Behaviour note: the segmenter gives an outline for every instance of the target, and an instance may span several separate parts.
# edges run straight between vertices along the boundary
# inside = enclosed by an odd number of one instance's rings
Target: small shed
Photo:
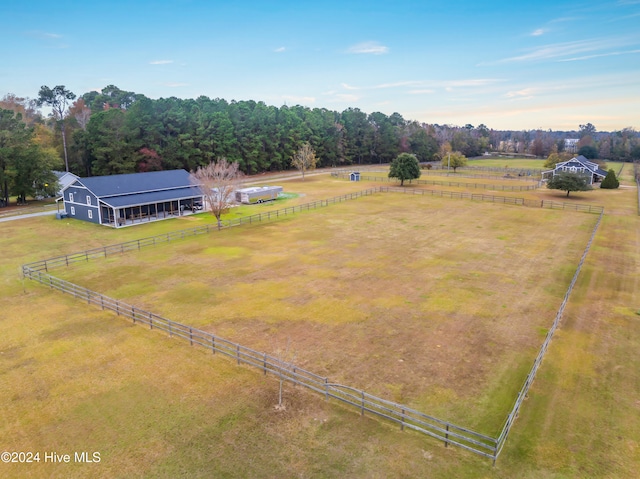
[[[360,172],[353,172],[351,173],[350,174],[350,181],[360,181]]]

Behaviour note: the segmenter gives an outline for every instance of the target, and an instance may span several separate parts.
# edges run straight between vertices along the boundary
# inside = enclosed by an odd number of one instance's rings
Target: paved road
[[[22,219],[27,218],[41,216],[52,215],[56,213],[58,211],[53,210],[51,211],[46,211],[35,213],[24,214],[5,217],[4,218],[0,218],[0,222],[5,222],[9,221]]]

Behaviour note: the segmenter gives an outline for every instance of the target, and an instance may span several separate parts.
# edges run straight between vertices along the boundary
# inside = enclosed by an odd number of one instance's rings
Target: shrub
[[[615,189],[619,187],[619,181],[616,177],[615,172],[613,169],[609,169],[607,174],[601,184],[601,188],[608,189]]]

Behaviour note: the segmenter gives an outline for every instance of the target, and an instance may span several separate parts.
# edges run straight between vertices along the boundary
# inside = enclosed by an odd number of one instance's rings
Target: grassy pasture
[[[530,169],[544,169],[543,165],[546,160],[542,159],[507,158],[502,157],[486,157],[488,158],[476,159],[472,159],[468,160],[468,166],[478,166],[496,168]]]
[[[101,451],[101,464],[0,464],[1,477],[354,477],[515,478],[634,477],[640,468],[640,315],[640,222],[637,216],[637,191],[628,181],[632,172],[625,164],[623,189],[611,191],[598,190],[569,197],[569,201],[606,205],[607,212],[559,329],[495,469],[485,460],[418,435],[357,414],[303,391],[288,388],[284,394],[289,407],[283,414],[274,411],[278,385],[271,379],[207,354],[125,322],[109,314],[19,279],[19,265],[25,262],[211,222],[203,215],[116,230],[72,221],[57,221],[47,216],[0,224],[0,449],[19,451]],[[305,194],[285,204],[301,203],[375,185],[331,180],[324,176],[284,182],[285,190]],[[496,395],[484,402],[496,401],[495,411],[513,399],[509,388],[495,386]],[[282,206],[266,204],[231,211],[230,215],[246,214]],[[533,198],[544,193],[561,202],[557,192],[540,190],[530,193]],[[462,211],[474,203],[463,200],[448,200]],[[484,427],[472,404],[464,417],[478,416],[478,424]],[[590,215],[556,212],[564,218]],[[478,405],[492,417],[490,405]],[[506,211],[515,207],[488,205]],[[503,368],[518,371],[511,363]]]
[[[270,352],[290,338],[301,366],[340,382],[464,425],[482,427],[485,433],[496,434],[556,311],[595,221],[595,215],[568,215],[562,212],[474,203],[462,207],[451,200],[381,194],[267,224],[238,228],[209,236],[57,271],[56,275],[172,319],[205,330],[261,351]],[[469,419],[469,404],[475,413]]]

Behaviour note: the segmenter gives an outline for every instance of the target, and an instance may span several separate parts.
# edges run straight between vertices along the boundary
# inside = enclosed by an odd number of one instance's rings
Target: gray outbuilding
[[[62,190],[65,212],[68,217],[116,228],[179,216],[202,209],[203,197],[199,187],[192,183],[190,174],[185,170],[171,170],[151,172],[82,178],[78,178]]]

